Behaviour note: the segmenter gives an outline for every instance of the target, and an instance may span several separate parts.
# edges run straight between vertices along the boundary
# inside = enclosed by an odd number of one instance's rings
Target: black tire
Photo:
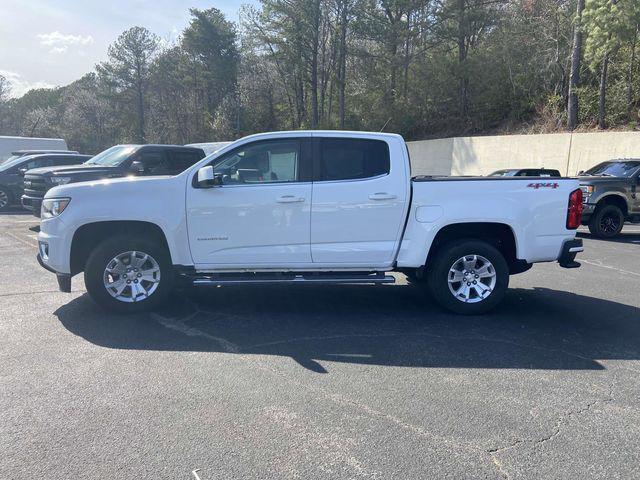
[[[435,300],[443,307],[457,314],[470,315],[478,315],[492,310],[502,299],[508,287],[509,277],[509,268],[503,255],[493,246],[483,241],[468,239],[450,242],[439,248],[435,254],[435,258],[431,259],[427,268],[430,289]],[[483,257],[491,263],[491,267],[495,274],[495,285],[485,298],[480,299],[475,286],[471,286],[470,296],[475,295],[475,298],[470,298],[468,303],[456,297],[449,287],[449,273],[458,260],[464,257],[472,258],[473,255]],[[459,282],[461,287],[463,282]]]
[[[98,305],[108,310],[124,314],[153,310],[161,305],[167,298],[173,289],[174,281],[174,273],[169,253],[164,246],[154,241],[129,235],[118,235],[107,239],[98,245],[90,255],[85,266],[84,275],[85,285],[90,296]],[[117,299],[108,292],[104,282],[105,269],[111,260],[124,252],[130,251],[140,252],[150,255],[157,263],[160,269],[160,280],[154,291],[147,297],[131,303],[125,302]],[[127,293],[132,294],[134,290],[127,290]]]
[[[8,189],[4,187],[0,187],[0,212],[2,211],[6,211],[13,203],[13,199],[12,194]]]
[[[413,269],[405,271],[405,274],[407,278],[409,283],[416,284],[423,284],[427,282],[427,277],[426,273],[424,269]]]
[[[622,230],[624,223],[624,215],[621,209],[615,205],[602,205],[596,209],[589,222],[588,226],[590,233],[600,238],[612,238],[618,235]]]

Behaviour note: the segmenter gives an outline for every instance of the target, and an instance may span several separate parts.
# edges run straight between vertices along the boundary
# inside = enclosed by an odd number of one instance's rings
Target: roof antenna
[[[392,118],[393,117],[389,117],[389,118],[382,127],[379,132],[383,132],[383,131],[388,124]]]

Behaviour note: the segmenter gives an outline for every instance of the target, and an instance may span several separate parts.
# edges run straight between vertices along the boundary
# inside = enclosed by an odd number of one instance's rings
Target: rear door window
[[[205,156],[203,154],[197,151],[183,150],[172,150],[168,152],[170,160],[168,167],[173,174],[176,175],[182,172],[196,163]]]
[[[316,150],[317,154],[316,169],[314,176],[314,181],[334,181],[364,179],[388,174],[390,170],[389,148],[386,142],[379,140],[340,138],[320,138],[320,148]]]
[[[167,175],[171,174],[166,157],[162,151],[154,150],[144,150],[139,153],[136,159],[141,162],[144,167],[144,175]]]
[[[68,157],[70,158],[66,158],[59,164],[70,165],[78,165],[83,163],[91,157]]]
[[[20,168],[25,168],[28,170],[38,168],[51,166],[55,165],[53,158],[49,157],[42,158],[38,158],[28,162]]]

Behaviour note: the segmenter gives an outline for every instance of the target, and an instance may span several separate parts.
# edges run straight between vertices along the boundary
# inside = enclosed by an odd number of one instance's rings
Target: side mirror
[[[28,170],[27,168],[20,168],[19,170],[18,168],[18,173],[23,176],[25,175]]]
[[[584,170],[580,170],[577,175],[580,176],[582,176],[584,174]]]
[[[142,162],[138,160],[134,160],[131,164],[130,169],[133,172],[137,174],[142,174],[146,172],[145,166]]]
[[[197,177],[196,186],[199,188],[208,188],[220,186],[223,184],[222,178],[222,174],[218,174],[214,173],[213,167],[211,165],[200,168],[197,173]]]

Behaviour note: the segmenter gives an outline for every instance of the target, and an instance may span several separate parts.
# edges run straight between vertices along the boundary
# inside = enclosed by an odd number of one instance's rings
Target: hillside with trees
[[[308,128],[345,129],[399,132],[409,140],[457,135],[552,132],[579,129],[638,129],[640,103],[639,54],[640,2],[631,0],[262,0],[259,7],[243,6],[238,22],[229,21],[218,9],[190,9],[191,21],[175,42],[167,43],[145,28],[136,26],[122,33],[109,47],[107,60],[71,84],[57,88],[31,90],[20,98],[11,98],[9,81],[0,77],[0,134],[66,138],[71,148],[93,153],[116,143],[139,142],[179,143],[228,140],[259,131]]]

